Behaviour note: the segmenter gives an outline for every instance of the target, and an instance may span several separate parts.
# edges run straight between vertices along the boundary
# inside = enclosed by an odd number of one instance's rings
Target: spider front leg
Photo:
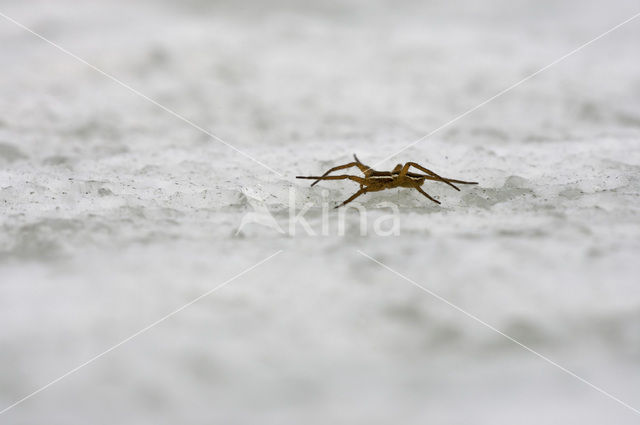
[[[335,207],[333,208],[336,209],[349,203],[358,197],[367,192],[367,189],[365,188],[361,188],[361,189],[342,203]]]
[[[359,164],[358,166],[363,173],[363,174],[367,175],[367,174],[370,170],[371,172],[373,171],[369,166],[364,164],[360,161],[355,153],[354,152],[353,156],[357,164]]]
[[[348,179],[354,181],[358,183],[362,186],[365,182],[365,179],[359,176],[343,175],[328,176],[322,175],[324,176],[296,176],[296,178],[301,179],[314,179],[316,180],[312,185],[316,183],[321,180],[339,180]]]
[[[336,171],[353,167],[358,167],[362,172],[366,174],[369,169],[369,167],[361,163],[354,154],[355,161],[357,162],[353,162],[342,165],[337,166],[330,169],[320,177],[324,177],[333,172]],[[321,178],[319,178],[310,185],[313,186],[318,183]],[[296,177],[299,178],[301,177]]]

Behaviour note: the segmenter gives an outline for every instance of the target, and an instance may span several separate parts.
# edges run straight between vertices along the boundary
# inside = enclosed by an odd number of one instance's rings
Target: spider
[[[338,208],[347,204],[365,193],[400,187],[414,188],[426,197],[435,203],[440,204],[440,202],[432,197],[424,191],[421,187],[426,180],[438,181],[446,184],[459,191],[460,189],[452,183],[463,184],[477,184],[477,182],[470,182],[447,178],[442,177],[430,170],[414,162],[407,162],[404,166],[401,164],[397,164],[392,171],[376,171],[365,165],[354,155],[355,162],[351,162],[346,164],[337,166],[330,169],[321,176],[296,176],[296,178],[303,179],[314,179],[313,186],[321,180],[337,180],[348,179],[356,182],[360,184],[360,190],[334,208]],[[327,176],[332,172],[339,170],[350,168],[355,166],[359,168],[365,177],[354,176],[345,174],[341,175]],[[427,174],[421,174],[409,172],[409,167],[414,167],[422,171]]]

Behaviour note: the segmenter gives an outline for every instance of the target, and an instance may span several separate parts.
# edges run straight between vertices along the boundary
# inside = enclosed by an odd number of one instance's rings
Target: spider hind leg
[[[441,202],[435,199],[428,194],[420,187],[416,185],[414,188],[426,197],[432,201],[438,204],[441,204]]]
[[[442,177],[431,170],[426,168],[421,165],[414,162],[407,162],[402,170],[406,173],[411,166],[412,166],[435,178],[433,180],[441,181],[455,189],[455,190],[460,191],[460,189],[456,186],[448,179]]]

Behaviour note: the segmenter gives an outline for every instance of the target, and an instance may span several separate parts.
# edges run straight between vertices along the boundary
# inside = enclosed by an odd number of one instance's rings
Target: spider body
[[[315,179],[311,186],[316,184],[321,180],[339,180],[348,179],[354,181],[360,185],[360,190],[335,208],[342,206],[352,201],[362,194],[400,187],[411,188],[415,189],[435,203],[440,204],[438,200],[434,199],[421,188],[425,181],[429,180],[443,182],[456,190],[460,189],[453,183],[462,184],[477,184],[477,182],[470,182],[442,177],[430,170],[414,162],[408,162],[403,165],[398,163],[392,171],[378,171],[374,170],[360,162],[354,153],[355,162],[348,163],[334,167],[329,170],[321,176],[298,176],[295,178],[306,179]],[[365,177],[347,175],[336,175],[328,176],[332,172],[353,167],[358,167]],[[409,172],[411,166],[425,173],[424,174]]]

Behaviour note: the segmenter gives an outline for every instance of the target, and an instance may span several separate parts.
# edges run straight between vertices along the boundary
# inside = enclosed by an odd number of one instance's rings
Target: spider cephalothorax
[[[470,182],[442,177],[430,170],[414,162],[408,162],[404,165],[400,164],[396,165],[392,171],[376,171],[360,162],[354,153],[355,162],[333,167],[321,176],[298,176],[295,178],[306,179],[315,179],[311,186],[313,186],[321,180],[336,180],[347,179],[352,180],[360,184],[360,190],[346,200],[335,208],[342,206],[352,201],[359,196],[366,193],[399,187],[413,188],[434,202],[439,204],[441,203],[422,190],[421,186],[424,184],[425,180],[437,181],[445,183],[457,190],[460,189],[453,183],[462,184],[477,184],[477,182]],[[332,172],[357,166],[364,175],[364,177],[345,175],[340,175],[328,176]],[[408,171],[411,166],[427,174],[412,173]]]

